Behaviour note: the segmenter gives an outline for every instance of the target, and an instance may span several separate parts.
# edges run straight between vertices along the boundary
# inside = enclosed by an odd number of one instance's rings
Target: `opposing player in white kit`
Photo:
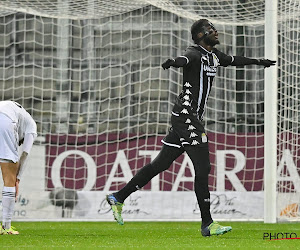
[[[9,234],[16,235],[20,233],[15,228],[11,226],[11,222],[14,211],[15,202],[18,195],[19,182],[26,166],[27,157],[32,147],[34,140],[37,135],[37,130],[36,123],[30,115],[21,105],[16,102],[10,101],[0,101],[0,163],[4,185],[2,193],[2,222],[0,234],[5,235]],[[18,148],[23,143],[22,153],[19,159]]]

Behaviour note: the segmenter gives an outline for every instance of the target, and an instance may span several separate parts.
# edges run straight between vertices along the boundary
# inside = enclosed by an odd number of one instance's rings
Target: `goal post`
[[[166,59],[180,55],[193,42],[190,33],[191,24],[197,19],[206,18],[216,26],[221,44],[217,48],[225,54],[276,60],[276,66],[269,68],[254,65],[243,67],[219,67],[208,101],[204,121],[209,141],[212,170],[209,179],[209,186],[212,196],[211,209],[213,218],[217,220],[258,220],[273,223],[280,220],[299,220],[300,166],[300,114],[299,57],[300,45],[299,0],[231,0],[227,1],[205,0],[137,0],[99,1],[93,0],[43,1],[1,0],[0,8],[0,100],[13,100],[19,102],[28,110],[37,123],[39,135],[30,155],[29,164],[21,185],[20,198],[16,204],[15,220],[112,220],[105,198],[106,194],[122,188],[138,170],[156,157],[161,147],[161,141],[170,129],[170,115],[174,99],[180,93],[182,86],[182,74],[180,69],[162,70],[161,63]],[[194,169],[187,155],[183,154],[167,170],[156,177],[141,190],[126,200],[124,220],[200,220],[200,213],[193,190]],[[171,213],[164,209],[165,202],[174,208]]]
[[[265,75],[264,82],[265,80],[264,109],[264,182],[264,223],[275,223],[277,220],[276,198],[277,192],[276,188],[277,172],[277,98],[278,72],[277,68],[279,62],[278,61],[278,38],[277,40],[278,32],[277,20],[278,12],[278,5],[277,0],[266,0],[265,13],[265,58],[277,61],[275,66],[265,70]]]

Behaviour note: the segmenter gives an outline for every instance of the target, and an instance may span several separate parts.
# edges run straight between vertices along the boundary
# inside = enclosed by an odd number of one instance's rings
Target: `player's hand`
[[[15,186],[16,188],[15,198],[15,202],[17,202],[17,200],[19,193],[19,184],[20,180],[18,179],[17,178]]]
[[[163,65],[161,65],[164,70],[167,69],[168,69],[174,64],[175,60],[173,59],[168,59],[163,63],[161,64]]]
[[[258,59],[258,63],[259,61],[258,65],[263,65],[265,68],[268,67],[275,65],[276,61],[267,59]]]

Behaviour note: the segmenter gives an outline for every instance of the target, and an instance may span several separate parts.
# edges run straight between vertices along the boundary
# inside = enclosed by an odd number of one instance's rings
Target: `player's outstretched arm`
[[[276,61],[267,59],[254,59],[241,56],[234,56],[234,59],[232,63],[230,64],[233,66],[237,66],[254,65],[261,65],[265,67],[265,68],[268,67],[275,65]]]
[[[161,65],[164,70],[167,69],[169,69],[171,66],[177,68],[182,67],[187,64],[187,59],[184,57],[178,57],[174,59],[168,59]]]

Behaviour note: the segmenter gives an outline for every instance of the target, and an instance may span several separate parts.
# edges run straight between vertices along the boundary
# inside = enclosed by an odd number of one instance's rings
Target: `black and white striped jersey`
[[[187,62],[183,67],[183,88],[181,92],[177,101],[177,105],[180,104],[184,107],[185,106],[195,114],[197,114],[198,119],[202,121],[207,101],[211,90],[214,78],[217,72],[217,67],[222,66],[226,67],[232,63],[234,59],[233,57],[225,54],[214,48],[211,52],[199,45],[194,45],[187,48],[185,52],[181,57],[185,58]]]

